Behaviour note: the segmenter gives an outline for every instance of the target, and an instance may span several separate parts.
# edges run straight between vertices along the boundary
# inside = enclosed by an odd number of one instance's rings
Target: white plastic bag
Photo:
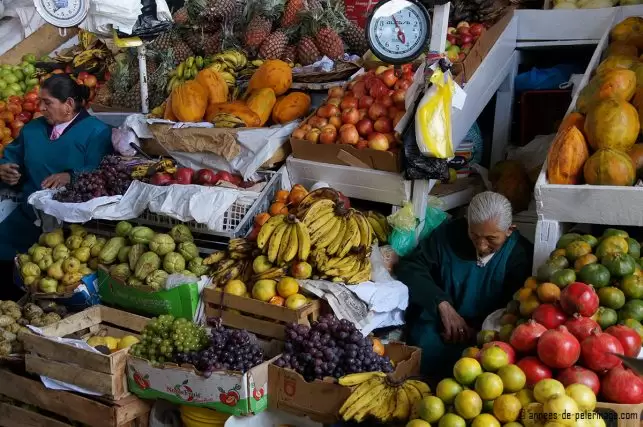
[[[132,143],[138,146],[140,146],[139,140],[134,131],[127,127],[123,125],[118,128],[114,128],[112,131],[112,143],[114,150],[118,153],[123,156],[131,157],[136,155],[137,153],[135,149],[131,147]]]

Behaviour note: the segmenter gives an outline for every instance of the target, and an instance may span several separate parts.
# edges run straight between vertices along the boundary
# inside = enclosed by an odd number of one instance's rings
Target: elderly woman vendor
[[[486,316],[495,310],[504,306],[531,273],[533,246],[517,231],[512,223],[512,208],[510,202],[502,195],[492,192],[483,192],[473,198],[468,208],[467,217],[443,223],[418,245],[413,253],[399,261],[395,271],[399,280],[409,287],[409,308],[407,312],[407,323],[409,327],[409,342],[422,348],[422,369],[425,374],[435,378],[450,374],[451,365],[461,356],[463,349],[472,344],[477,330]]]

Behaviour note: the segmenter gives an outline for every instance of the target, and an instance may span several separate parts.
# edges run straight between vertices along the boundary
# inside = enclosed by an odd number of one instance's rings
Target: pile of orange
[[[255,216],[253,229],[247,239],[253,240],[255,239],[261,227],[270,217],[281,214],[287,214],[297,207],[302,200],[308,195],[308,191],[301,184],[296,184],[289,190],[282,189],[276,192],[275,196],[267,212],[260,213]]]

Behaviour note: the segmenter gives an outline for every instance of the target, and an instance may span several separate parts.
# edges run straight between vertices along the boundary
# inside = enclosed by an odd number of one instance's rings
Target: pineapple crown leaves
[[[322,29],[326,27],[330,28],[340,33],[345,29],[347,25],[346,18],[335,9],[332,5],[324,4],[324,8],[321,10],[311,10],[300,13],[300,19],[302,23],[302,35],[315,35]]]
[[[248,23],[256,16],[260,16],[272,22],[276,21],[283,14],[285,1],[283,0],[259,0],[255,1],[248,1],[246,4],[245,9],[243,14],[245,22]]]

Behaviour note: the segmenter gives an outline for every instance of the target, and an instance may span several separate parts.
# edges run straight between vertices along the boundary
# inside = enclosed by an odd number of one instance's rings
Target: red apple
[[[327,104],[320,106],[317,111],[316,115],[323,118],[327,118],[331,117],[331,115],[329,109],[331,107],[338,108],[333,105]]]
[[[465,45],[470,44],[474,41],[472,36],[469,34],[462,34],[460,38],[461,45],[462,47]]]
[[[316,116],[309,118],[308,123],[314,128],[320,129],[324,126],[328,124],[328,119],[317,116]]]
[[[365,83],[362,79],[353,85],[352,90],[354,96],[360,98],[366,95],[367,91]]]
[[[328,119],[329,120],[328,123],[329,125],[333,125],[336,129],[339,129],[341,127],[342,123],[341,117],[339,116],[333,116]]]
[[[361,120],[367,118],[368,118],[368,109],[366,108],[362,108],[358,110],[359,114],[359,120]]]
[[[342,111],[341,116],[342,122],[345,124],[356,124],[359,120],[359,113],[357,109],[352,107]]]
[[[384,96],[388,94],[388,88],[381,80],[377,79],[375,79],[369,90],[369,92],[370,96],[376,99],[381,96]]]
[[[399,90],[401,89],[406,90],[411,86],[412,83],[413,82],[407,79],[399,79],[396,83],[394,87],[394,89]]]
[[[470,34],[474,36],[479,36],[484,32],[485,28],[483,24],[477,23],[475,23],[470,25],[469,30]]]
[[[452,45],[454,45],[458,43],[458,39],[455,34],[447,34],[447,36],[446,37],[448,42]]]
[[[334,86],[336,87],[331,87],[328,92],[328,96],[331,98],[335,97],[342,98],[344,95],[344,89],[340,86]]]
[[[398,78],[395,74],[395,70],[393,69],[389,69],[380,74],[379,78],[385,83],[387,87],[392,88],[395,84],[398,79]]]
[[[357,98],[353,97],[344,97],[340,104],[341,111],[351,108],[357,109],[358,107],[358,102]]]
[[[372,149],[380,151],[384,151],[388,150],[390,145],[386,136],[381,133],[375,132],[368,136],[368,147]]]
[[[326,125],[323,129],[322,127],[321,133],[319,137],[319,142],[322,144],[333,144],[336,142],[337,138],[337,130],[334,126],[330,125]]]
[[[400,106],[404,106],[405,104],[406,93],[406,89],[399,89],[394,92],[392,96],[392,100],[394,104]]]
[[[371,133],[372,133],[374,129],[373,122],[369,119],[361,119],[356,125],[358,132],[361,136],[367,136]]]
[[[364,97],[360,97],[359,100],[358,105],[360,109],[363,108],[368,108],[372,105],[374,101],[372,97],[368,96],[362,96]]]
[[[392,146],[396,144],[397,142],[395,134],[392,132],[388,133],[383,134],[386,136],[390,146]]]
[[[456,28],[458,29],[463,27],[467,27],[467,28],[471,25],[466,21],[461,21],[457,24]]]
[[[306,134],[306,130],[302,129],[303,128],[298,128],[294,130],[291,136],[296,139],[304,139]]]
[[[319,140],[321,132],[319,129],[310,129],[312,130],[308,131],[305,137],[306,140],[313,143],[317,143]]]
[[[458,61],[462,61],[466,58],[466,54],[462,52],[461,51],[458,55]]]
[[[368,147],[368,141],[364,139],[360,138],[358,142],[355,147],[355,148],[360,149],[364,149]]]
[[[83,71],[79,73],[77,77],[79,80],[83,80],[83,81],[91,74],[87,73],[89,72]]]
[[[339,107],[339,106],[341,103],[341,98],[330,98],[327,100],[327,104],[333,105]]]
[[[380,97],[376,99],[376,102],[382,105],[387,108],[391,107],[393,104],[393,100],[391,95],[381,96]]]
[[[95,88],[98,82],[96,77],[92,75],[88,75],[83,81],[84,85],[90,88]]]
[[[368,115],[371,120],[376,120],[379,118],[387,115],[387,109],[388,108],[383,105],[378,103],[374,103],[369,109],[368,111]]]
[[[376,132],[385,133],[391,132],[393,128],[392,123],[390,118],[386,117],[381,117],[377,119],[373,125],[373,127]]]
[[[339,135],[339,142],[343,144],[355,145],[359,140],[359,134],[356,128],[353,124],[345,124],[340,128]]]
[[[462,26],[464,27],[460,27],[457,29],[458,35],[461,38],[466,35],[470,36],[469,27]]]
[[[461,47],[461,52],[465,54],[466,55],[468,55],[472,47],[472,44],[470,43],[466,43],[468,44],[463,44]]]

